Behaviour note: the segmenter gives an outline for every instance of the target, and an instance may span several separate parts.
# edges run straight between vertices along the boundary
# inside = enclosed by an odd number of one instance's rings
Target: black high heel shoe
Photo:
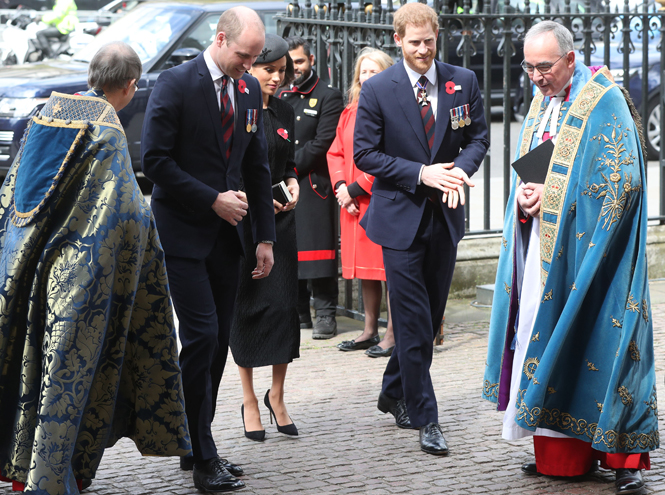
[[[244,435],[249,439],[255,441],[260,441],[258,442],[264,441],[265,437],[265,430],[247,431],[245,426],[244,415],[244,405],[241,405],[241,415],[243,423]]]
[[[278,432],[288,435],[293,436],[298,436],[298,432],[297,428],[294,423],[282,426],[277,423],[276,417],[270,403],[269,396],[270,389],[268,390],[264,398],[264,403],[269,410],[270,414],[270,419],[271,425],[274,417]]]

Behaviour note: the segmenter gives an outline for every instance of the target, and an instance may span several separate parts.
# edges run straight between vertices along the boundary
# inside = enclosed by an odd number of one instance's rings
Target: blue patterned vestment
[[[520,377],[516,424],[530,431],[543,427],[591,443],[595,450],[612,453],[637,453],[653,451],[659,444],[652,327],[646,257],[647,216],[645,163],[635,125],[621,90],[613,82],[606,67],[594,74],[578,61],[575,69],[569,101],[562,105],[558,137],[544,187],[540,219],[540,304]],[[516,219],[516,190],[520,180],[513,171],[493,303],[483,397],[498,404],[498,410],[505,410],[509,401],[515,323],[521,282],[515,273]],[[539,93],[534,100],[520,132],[518,158],[537,145],[535,132],[550,101]]]
[[[0,476],[25,483],[25,493],[44,495],[78,495],[75,479],[94,478],[105,448],[124,436],[132,438],[144,455],[186,455],[190,450],[174,328],[163,253],[152,214],[140,191],[131,167],[125,135],[114,109],[103,96],[93,92],[78,96],[53,94],[39,115],[31,120],[17,157],[0,191]]]

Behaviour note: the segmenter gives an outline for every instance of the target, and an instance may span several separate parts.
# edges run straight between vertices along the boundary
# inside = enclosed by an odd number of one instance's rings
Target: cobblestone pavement
[[[282,435],[269,423],[267,410],[260,404],[267,435],[264,444],[245,439],[240,416],[241,390],[237,369],[230,358],[220,392],[213,432],[221,455],[245,467],[247,488],[238,492],[245,494],[324,494],[369,493],[373,494],[504,493],[534,494],[551,493],[584,494],[614,494],[614,473],[605,471],[572,480],[523,475],[518,466],[534,457],[531,439],[505,443],[500,438],[501,414],[480,397],[487,341],[489,311],[469,308],[467,301],[448,311],[444,344],[436,348],[431,370],[439,405],[440,421],[450,449],[448,457],[436,457],[420,452],[417,431],[397,429],[390,415],[383,415],[375,407],[386,359],[369,359],[362,351],[343,353],[334,348],[339,341],[354,338],[363,324],[346,318],[338,318],[342,334],[328,341],[312,341],[310,331],[304,331],[300,358],[291,365],[287,379],[286,402],[301,435],[295,439]],[[195,494],[190,473],[180,472],[177,458],[140,457],[131,441],[125,439],[106,451],[96,478],[86,495],[184,495]],[[665,283],[652,284],[658,384],[665,378]],[[645,474],[649,493],[665,493],[665,455],[662,449],[652,453],[652,470]],[[270,385],[269,368],[256,369],[255,384],[259,399]],[[12,493],[5,487],[0,494]]]

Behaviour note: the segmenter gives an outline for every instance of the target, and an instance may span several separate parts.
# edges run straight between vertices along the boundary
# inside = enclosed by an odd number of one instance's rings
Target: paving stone
[[[451,452],[447,457],[430,456],[419,450],[418,431],[397,429],[391,416],[378,412],[376,404],[386,359],[372,359],[359,352],[340,353],[335,346],[338,342],[360,335],[362,322],[338,317],[340,335],[328,341],[312,341],[311,331],[302,333],[301,357],[289,366],[285,399],[291,415],[298,427],[301,436],[292,438],[278,433],[261,404],[262,419],[266,430],[266,442],[258,443],[245,439],[239,412],[242,394],[238,373],[230,355],[218,399],[213,433],[221,455],[244,467],[246,488],[238,493],[264,495],[287,494],[307,495],[356,493],[409,495],[451,493],[459,495],[484,493],[499,494],[614,494],[614,474],[609,470],[573,480],[524,475],[518,467],[534,457],[531,439],[507,442],[500,439],[502,413],[497,412],[495,406],[480,399],[488,333],[488,319],[446,324],[444,343],[435,349],[431,372],[438,401],[440,421]],[[191,472],[182,472],[175,458],[141,457],[131,440],[123,439],[106,451],[96,478],[85,495],[193,495],[198,493],[193,486]],[[657,383],[662,384],[665,376],[665,301],[653,302],[654,337]],[[644,474],[649,494],[665,494],[665,454],[659,449],[651,454],[652,470]],[[260,399],[271,384],[271,368],[255,369],[255,386]],[[9,484],[0,484],[0,495],[10,495]],[[665,282],[658,282],[661,292],[665,291]]]

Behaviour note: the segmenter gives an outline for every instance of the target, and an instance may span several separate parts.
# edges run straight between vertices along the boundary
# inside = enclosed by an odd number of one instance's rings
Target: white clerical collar
[[[562,103],[566,97],[568,90],[572,85],[572,76],[569,81],[557,95],[550,98],[549,106],[546,109],[537,131],[538,142],[541,143],[546,129],[548,120],[549,120],[549,134],[551,139],[556,143],[556,137],[558,133],[557,125]]]
[[[209,71],[211,75],[213,82],[217,82],[220,79],[225,75],[223,71],[219,68],[215,62],[214,62],[210,53],[210,46],[204,52],[204,60]],[[229,78],[232,83],[235,81],[229,75]]]
[[[416,87],[416,84],[422,75],[425,75],[431,85],[435,86],[437,83],[437,75],[436,66],[434,61],[426,73],[422,74],[418,73],[413,70],[404,62],[404,67],[406,71],[410,81],[412,87]]]

